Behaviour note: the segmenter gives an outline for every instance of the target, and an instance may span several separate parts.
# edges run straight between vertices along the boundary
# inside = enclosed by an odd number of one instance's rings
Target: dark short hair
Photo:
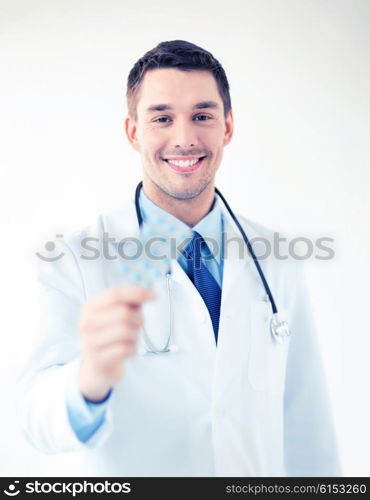
[[[224,112],[224,116],[226,117],[231,108],[231,102],[229,88],[229,84],[224,69],[211,53],[192,43],[182,40],[160,42],[156,47],[149,51],[135,63],[128,76],[126,97],[129,115],[137,120],[137,95],[142,81],[146,72],[150,70],[162,68],[175,68],[183,71],[194,70],[206,70],[212,73],[216,81],[219,92],[223,102]]]

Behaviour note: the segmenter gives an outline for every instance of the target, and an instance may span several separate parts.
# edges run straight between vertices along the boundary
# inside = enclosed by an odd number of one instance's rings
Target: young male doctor
[[[177,40],[161,43],[137,62],[128,76],[126,134],[131,144],[140,155],[143,169],[142,186],[137,199],[144,226],[163,216],[178,228],[191,229],[192,240],[186,248],[171,260],[171,281],[159,277],[152,290],[142,286],[122,285],[121,263],[110,244],[111,254],[92,259],[84,258],[81,248],[85,240],[102,242],[107,235],[116,242],[140,234],[134,201],[98,218],[96,225],[88,227],[60,243],[61,253],[52,262],[42,261],[39,278],[43,288],[42,340],[20,383],[19,411],[23,430],[30,443],[47,454],[79,450],[82,454],[80,476],[330,476],[340,475],[329,401],[316,338],[299,263],[292,258],[278,259],[273,256],[259,261],[282,319],[289,323],[290,335],[277,339],[271,333],[272,306],[254,263],[246,250],[240,231],[215,189],[215,176],[234,130],[228,81],[221,65],[210,53],[189,42]],[[240,223],[248,237],[272,242],[274,233],[240,216]],[[143,329],[151,344],[161,349],[171,337],[170,351],[150,353]],[[225,248],[226,238],[238,243]]]

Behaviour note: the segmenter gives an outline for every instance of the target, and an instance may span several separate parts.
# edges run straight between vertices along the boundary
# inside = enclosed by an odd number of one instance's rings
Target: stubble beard
[[[167,196],[177,200],[190,200],[196,198],[213,182],[215,174],[208,172],[205,176],[200,179],[196,187],[188,188],[182,188],[181,191],[176,189],[170,185],[171,183],[169,179],[167,182],[166,178],[160,179],[155,179],[151,174],[151,170],[146,168],[145,169],[145,174],[156,187],[163,193]],[[190,176],[194,174],[188,173],[190,174],[178,174],[186,177]]]

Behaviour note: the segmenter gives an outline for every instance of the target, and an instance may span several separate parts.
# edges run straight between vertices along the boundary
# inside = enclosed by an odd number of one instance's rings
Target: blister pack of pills
[[[166,275],[170,270],[171,258],[178,258],[178,252],[185,247],[192,237],[192,230],[189,228],[184,230],[184,226],[179,227],[164,216],[156,216],[147,221],[145,221],[142,226],[139,239],[132,239],[125,242],[123,255],[121,255],[121,260],[120,269],[122,276],[123,284],[134,284],[150,288],[154,285],[155,280]]]

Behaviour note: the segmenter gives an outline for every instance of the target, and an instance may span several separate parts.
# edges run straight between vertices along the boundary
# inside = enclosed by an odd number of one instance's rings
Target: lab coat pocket
[[[286,366],[290,337],[285,338],[282,344],[275,341],[271,332],[270,325],[272,314],[271,307],[269,303],[265,301],[256,301],[251,304],[250,313],[250,353],[248,367],[248,377],[251,385],[254,390],[269,392],[277,394],[282,393],[284,389]],[[283,320],[288,320],[287,315],[287,311],[279,310],[279,317]]]

